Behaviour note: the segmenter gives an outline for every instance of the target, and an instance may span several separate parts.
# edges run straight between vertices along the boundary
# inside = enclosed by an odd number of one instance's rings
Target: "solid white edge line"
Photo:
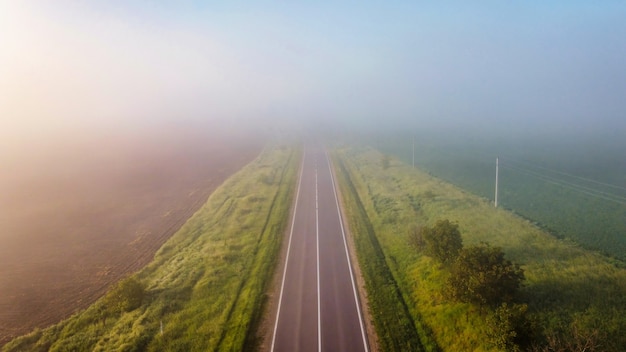
[[[290,250],[293,235],[294,227],[296,216],[299,197],[303,174],[304,168],[304,163],[306,156],[306,150],[304,150],[303,153],[297,192],[294,207],[293,215],[290,232],[287,250],[286,257],[285,266],[284,268],[278,305],[277,309],[277,313],[272,340],[271,348],[270,351],[274,351],[276,335],[280,314],[283,295],[286,275],[287,267],[288,267]]]
[[[348,263],[353,291],[361,330],[365,351],[368,352],[369,350],[360,306],[352,267],[349,253],[347,243],[345,232],[343,224],[343,219],[341,213],[337,195],[331,163],[326,150],[325,149],[325,154],[328,165],[331,178],[332,185],[337,208],[344,245]]]
[[[321,297],[320,286],[320,269],[319,260],[320,256],[319,239],[319,214],[318,191],[318,176],[317,161],[316,159],[315,168],[315,173],[316,209],[316,238],[317,256],[316,260],[317,270],[317,305],[318,315],[317,319],[318,323],[318,351],[321,352],[322,348],[322,344],[321,340],[322,336],[321,327],[321,302],[320,295]]]

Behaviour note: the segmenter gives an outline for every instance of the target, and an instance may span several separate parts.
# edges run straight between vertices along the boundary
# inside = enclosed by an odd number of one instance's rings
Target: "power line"
[[[626,205],[626,197],[608,193],[587,187],[561,180],[529,170],[510,165],[502,164],[501,166],[538,179],[548,183],[556,185],[584,194],[601,199],[617,203],[622,205]]]
[[[616,203],[622,205],[626,205],[626,187],[589,178],[535,164],[530,162],[514,158],[500,156],[500,166],[505,168],[540,180],[550,184],[559,186],[584,195]],[[429,152],[439,156],[439,160],[445,163],[445,158],[449,162],[460,159],[472,163],[487,165],[492,165],[493,161],[489,162],[496,155],[476,150],[458,150],[431,145],[424,143],[417,143],[414,138],[413,143],[413,163],[417,162],[417,154],[414,149],[418,147],[425,147]]]
[[[616,185],[587,178],[561,171],[552,169],[525,161],[517,160],[507,157],[506,160],[513,163],[524,164],[530,167],[541,169],[554,173],[570,177],[589,182],[608,187],[621,190],[626,191],[626,187]]]
[[[611,197],[615,197],[620,198],[626,201],[626,197],[617,194],[605,192],[606,191],[596,189],[591,187],[570,182],[565,180],[559,179],[553,176],[545,175],[539,173],[533,170],[521,168],[516,166],[508,165],[504,164],[504,166],[513,169],[524,172],[557,182],[565,184],[573,187],[580,188],[586,191],[592,192],[604,195]]]

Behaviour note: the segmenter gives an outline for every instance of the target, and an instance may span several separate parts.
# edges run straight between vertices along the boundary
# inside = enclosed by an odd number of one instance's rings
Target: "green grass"
[[[626,166],[623,162],[624,142],[583,141],[528,140],[521,144],[499,142],[486,138],[476,140],[437,136],[416,138],[415,162],[421,169],[477,195],[494,200],[495,158],[500,155],[499,194],[499,204],[539,224],[543,228],[558,237],[571,239],[584,246],[626,261],[626,205],[623,200],[626,196],[625,182]],[[380,136],[375,146],[380,150],[396,156],[407,163],[412,164],[411,136],[395,136]]]
[[[360,266],[368,293],[369,311],[373,318],[379,344],[384,351],[423,351],[424,347],[415,328],[415,324],[400,290],[385,260],[385,255],[381,247],[358,194],[341,159],[333,160],[337,166],[338,182],[342,190],[342,198],[356,246]]]
[[[577,326],[588,332],[597,331],[602,340],[602,350],[617,351],[626,349],[626,275],[622,263],[584,249],[572,242],[555,238],[530,222],[503,209],[495,209],[488,200],[478,197],[393,159],[387,169],[383,168],[381,154],[373,149],[353,147],[334,150],[334,157],[344,181],[340,182],[361,265],[366,268],[372,257],[381,258],[393,277],[382,280],[384,287],[369,283],[364,269],[369,297],[398,295],[389,293],[389,287],[396,287],[415,327],[426,350],[463,351],[490,351],[495,350],[488,342],[485,316],[470,304],[452,303],[442,296],[447,273],[428,257],[422,255],[408,245],[408,232],[413,226],[432,225],[438,220],[445,219],[458,222],[466,246],[484,241],[502,248],[507,258],[522,265],[527,279],[518,299],[528,303],[531,318],[537,331],[536,344],[544,343],[542,336],[565,334]],[[376,328],[384,341],[386,334],[406,334],[402,328],[385,329],[394,317],[390,314],[380,314],[375,310],[392,310],[399,314],[400,309],[391,301],[382,301],[381,306],[373,307]],[[373,236],[380,249],[378,254],[365,251],[359,243],[366,236]],[[393,351],[402,350],[392,343],[383,343],[384,350]]]
[[[84,311],[50,328],[35,331],[4,346],[3,351],[226,351],[254,349],[256,345],[255,332],[266,297],[265,292],[274,268],[291,203],[298,163],[297,151],[286,147],[274,146],[267,148],[257,159],[230,178],[213,193],[205,205],[184,224],[182,228],[163,245],[151,263],[135,275],[146,288],[148,297],[140,308],[121,314],[102,314],[104,301],[100,300]]]

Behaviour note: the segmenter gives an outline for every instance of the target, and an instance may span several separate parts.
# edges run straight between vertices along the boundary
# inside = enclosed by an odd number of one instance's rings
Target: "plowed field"
[[[36,148],[21,156],[1,159],[0,186],[0,346],[15,336],[26,333],[36,327],[44,327],[56,322],[87,306],[101,296],[113,282],[148,263],[156,251],[207,199],[211,192],[229,176],[257,156],[262,144],[243,137],[215,132],[179,130],[147,133],[139,137],[128,134],[85,138],[53,143],[47,148]]]

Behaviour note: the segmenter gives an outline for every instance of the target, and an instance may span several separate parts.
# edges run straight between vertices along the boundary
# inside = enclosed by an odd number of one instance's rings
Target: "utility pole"
[[[415,168],[415,136],[413,136],[412,153],[412,167]]]
[[[496,157],[496,170],[495,189],[495,206],[497,209],[498,205],[498,182],[499,164],[499,159],[500,158]]]

